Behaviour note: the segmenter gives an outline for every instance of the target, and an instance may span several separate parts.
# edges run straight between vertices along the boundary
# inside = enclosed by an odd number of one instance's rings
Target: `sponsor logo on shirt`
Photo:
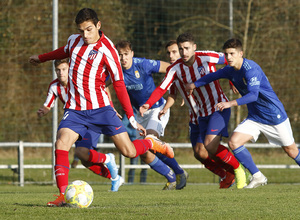
[[[260,81],[258,81],[257,77],[252,77],[250,80],[249,86],[250,85],[251,86],[260,85]]]

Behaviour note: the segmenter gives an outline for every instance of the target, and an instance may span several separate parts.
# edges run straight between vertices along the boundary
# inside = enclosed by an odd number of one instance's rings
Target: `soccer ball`
[[[94,196],[92,187],[86,182],[81,180],[76,180],[67,186],[64,196],[66,202],[69,206],[74,207],[81,208],[85,208],[89,207],[93,200],[93,196]]]

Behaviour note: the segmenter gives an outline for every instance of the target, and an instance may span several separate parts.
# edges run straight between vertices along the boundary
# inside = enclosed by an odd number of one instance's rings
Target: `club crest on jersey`
[[[140,78],[140,75],[137,69],[135,72],[135,74],[136,78]]]
[[[88,59],[93,60],[95,59],[98,53],[98,51],[94,49],[92,50],[91,50],[88,56]]]

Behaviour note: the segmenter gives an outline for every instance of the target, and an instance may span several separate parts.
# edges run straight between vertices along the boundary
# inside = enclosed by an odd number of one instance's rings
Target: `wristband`
[[[131,116],[129,119],[129,121],[132,127],[136,129],[139,128],[137,126],[137,122],[134,117],[135,116]]]

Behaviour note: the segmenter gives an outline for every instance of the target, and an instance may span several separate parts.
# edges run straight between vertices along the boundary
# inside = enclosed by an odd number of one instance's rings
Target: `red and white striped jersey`
[[[68,98],[64,108],[79,110],[86,110],[95,109],[110,105],[110,101],[105,89],[105,80],[109,74],[113,82],[124,79],[119,59],[118,53],[113,44],[102,32],[101,36],[97,43],[91,44],[85,44],[82,38],[79,34],[74,34],[69,37],[67,45],[64,48],[65,53],[69,54],[70,61],[69,68],[69,72],[68,89],[69,87]]]
[[[169,93],[177,96],[178,92],[177,92],[178,90],[184,100],[184,104],[188,107],[189,110],[190,122],[196,125],[198,125],[199,109],[199,108],[194,99],[193,96],[188,96],[186,92],[185,91],[184,86],[180,81],[176,80],[175,79],[171,87],[170,88]]]
[[[49,108],[51,108],[54,106],[54,102],[57,97],[61,100],[64,105],[67,100],[67,87],[64,87],[60,82],[58,79],[56,79],[52,81],[49,86],[48,89],[47,97],[45,102],[44,105],[45,106]]]
[[[195,60],[192,66],[185,65],[181,58],[179,59],[169,67],[165,76],[159,87],[163,90],[168,90],[174,81],[179,81],[174,84],[178,84],[179,91],[189,104],[193,111],[198,112],[200,117],[210,116],[212,113],[216,111],[215,105],[220,102],[224,102],[228,101],[228,100],[221,87],[218,81],[214,81],[210,83],[205,86],[194,89],[191,97],[187,99],[188,94],[185,90],[183,85],[187,83],[192,83],[196,81],[205,75],[216,71],[215,64],[221,64],[225,63],[224,54],[211,51],[195,51]],[[224,60],[224,63],[220,62],[220,60]],[[222,56],[222,59],[219,58]]]

